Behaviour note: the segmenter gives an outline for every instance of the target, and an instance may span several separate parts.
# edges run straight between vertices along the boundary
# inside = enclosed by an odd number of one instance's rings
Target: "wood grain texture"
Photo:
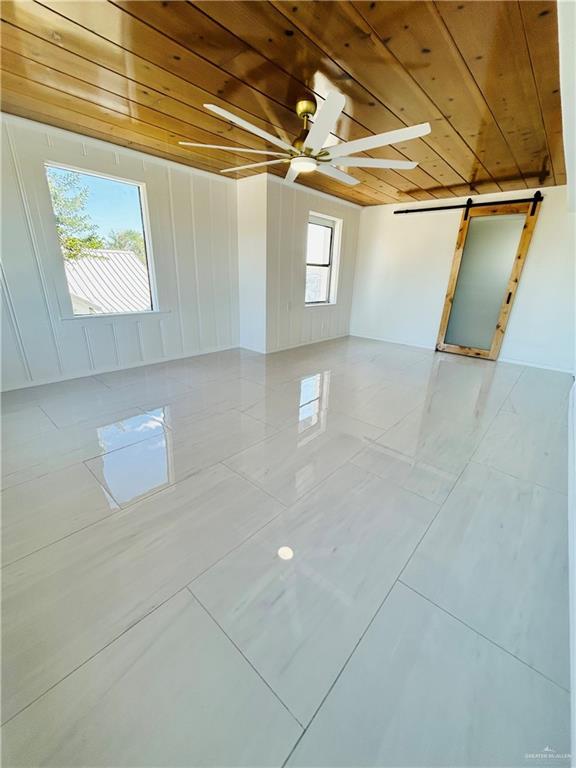
[[[496,361],[499,355],[518,286],[540,210],[541,201],[537,201],[534,207],[532,202],[504,203],[496,203],[492,206],[464,209],[458,234],[438,335],[437,350]],[[474,218],[479,217],[522,214],[526,217],[501,305],[490,348],[484,349],[445,343],[445,339],[457,284],[470,221]]]
[[[302,127],[293,110],[297,98],[313,97],[320,105],[330,90],[340,90],[346,97],[346,107],[334,131],[335,139],[345,141],[429,120],[433,132],[424,138],[370,152],[371,157],[416,160],[420,165],[412,171],[352,169],[360,184],[352,189],[314,173],[298,182],[362,205],[430,199],[566,183],[559,85],[556,3],[552,0],[475,2],[392,1],[285,2],[146,0],[39,1],[6,0],[2,4],[2,110],[94,136],[216,173],[248,157],[216,150],[182,149],[177,142],[183,140],[265,149],[266,142],[204,110],[204,103],[215,103],[291,143]],[[284,168],[269,171],[282,177]]]

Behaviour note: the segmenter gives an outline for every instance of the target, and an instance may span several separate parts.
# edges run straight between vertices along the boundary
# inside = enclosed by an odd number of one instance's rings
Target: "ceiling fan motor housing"
[[[316,105],[315,101],[308,99],[299,99],[296,104],[296,112],[297,116],[301,119],[308,117],[314,116],[316,109]]]

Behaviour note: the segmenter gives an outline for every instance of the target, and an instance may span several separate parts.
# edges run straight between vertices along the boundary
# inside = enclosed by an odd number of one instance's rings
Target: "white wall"
[[[261,352],[271,352],[348,334],[352,298],[360,207],[293,184],[288,184],[272,176],[258,175],[237,183],[239,228],[238,235],[240,290],[240,345]],[[307,225],[310,212],[320,213],[341,220],[341,242],[337,262],[333,270],[333,278],[337,283],[335,304],[305,306],[305,297]]]
[[[422,203],[401,206],[387,205],[362,209],[361,217],[350,334],[430,348],[435,345],[461,214],[460,210],[394,215],[397,208],[424,207]],[[544,199],[500,354],[500,359],[569,371],[574,368],[574,257],[575,249],[573,219],[567,212],[566,187],[548,187],[543,190]],[[493,200],[532,196],[534,189],[522,192],[480,196],[473,200]]]
[[[270,176],[268,180],[267,225],[267,351],[274,351],[348,334],[353,291],[360,207],[280,180]],[[305,292],[307,223],[310,211],[342,220],[342,239],[340,251],[336,303],[329,305],[305,306]]]
[[[238,295],[236,183],[113,145],[3,114],[2,125],[2,269],[0,276],[2,308],[2,368],[4,389],[55,380],[236,346],[238,342]],[[66,295],[65,277],[43,165],[46,160],[145,183],[150,217],[152,253],[159,303],[157,312],[110,316],[67,318],[62,297]]]
[[[562,115],[568,188],[568,206],[571,213],[573,229],[576,229],[576,4],[567,0],[558,3],[558,13],[560,74],[562,105]],[[576,766],[576,384],[572,388],[570,404],[569,459],[569,560],[570,582],[570,624],[571,646],[571,685],[572,697],[571,718],[572,766]]]
[[[239,300],[239,342],[241,347],[265,353],[267,344],[267,175],[261,174],[239,180],[237,184]]]
[[[0,293],[2,332],[2,389],[9,389],[233,347],[239,345],[265,352],[348,334],[360,207],[264,175],[237,182],[11,115],[2,115],[2,254],[0,276]],[[144,183],[150,219],[151,252],[158,299],[157,311],[122,315],[70,317],[66,280],[44,168],[46,161]],[[310,210],[343,220],[337,302],[330,306],[308,308],[304,305],[306,226]]]

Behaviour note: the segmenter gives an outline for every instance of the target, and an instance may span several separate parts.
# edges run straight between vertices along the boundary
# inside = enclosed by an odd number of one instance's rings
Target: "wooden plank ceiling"
[[[459,195],[565,183],[559,85],[556,2],[500,0],[322,2],[208,1],[105,0],[63,1],[3,0],[0,4],[2,19],[2,110],[211,171],[252,161],[255,156],[179,148],[178,139],[265,149],[263,141],[204,110],[203,103],[212,102],[291,142],[302,127],[293,110],[296,99],[313,95],[319,104],[332,88],[346,95],[346,107],[335,132],[345,141],[429,120],[433,131],[425,138],[368,153],[375,157],[409,158],[420,163],[414,171],[366,169],[351,170],[362,183],[351,189],[316,174],[300,177],[303,183],[362,205],[441,198]]]

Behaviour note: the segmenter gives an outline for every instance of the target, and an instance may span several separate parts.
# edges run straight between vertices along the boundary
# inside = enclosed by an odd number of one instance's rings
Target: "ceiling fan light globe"
[[[299,173],[308,173],[316,170],[317,165],[316,160],[310,157],[306,157],[302,156],[291,159],[291,167]]]

